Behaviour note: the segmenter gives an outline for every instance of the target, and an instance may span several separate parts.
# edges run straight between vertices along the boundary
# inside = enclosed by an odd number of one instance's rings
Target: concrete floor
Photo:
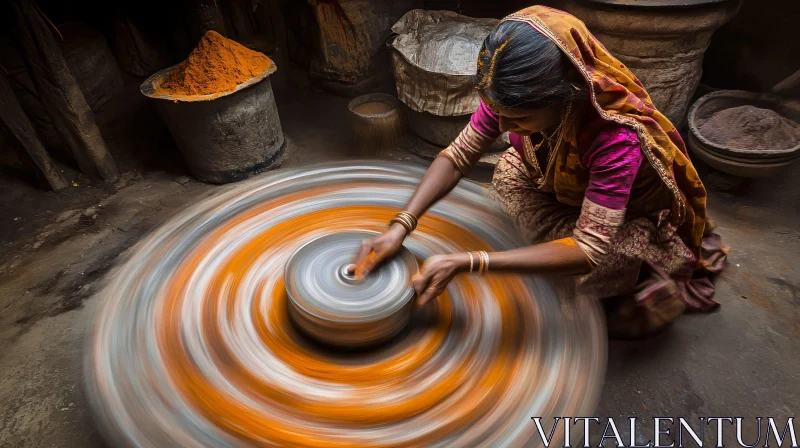
[[[124,261],[127,248],[184,206],[228,187],[205,185],[186,177],[177,153],[151,108],[143,107],[135,117],[134,124],[123,130],[103,128],[120,166],[129,170],[116,185],[86,185],[86,181],[68,170],[79,186],[57,193],[35,189],[14,167],[0,171],[0,254],[0,408],[0,447],[104,447],[89,414],[82,388],[81,361],[87,321],[97,303],[91,297],[112,264]],[[596,415],[625,423],[628,416],[640,416],[644,441],[652,438],[652,417],[773,416],[782,424],[800,408],[800,269],[794,261],[800,250],[798,164],[779,178],[748,183],[731,193],[710,192],[709,208],[726,243],[731,247],[728,270],[717,280],[717,299],[723,306],[714,314],[684,316],[673,328],[655,338],[637,342],[610,342],[606,383]],[[277,101],[285,132],[292,138],[291,150],[285,168],[346,157],[353,148],[346,132],[346,99],[312,92],[290,69],[275,79]],[[748,420],[744,441],[755,441],[755,420]],[[403,153],[391,157],[425,164],[424,160]],[[735,433],[729,426],[724,434],[726,445],[735,443]],[[142,123],[152,122],[151,132],[133,132],[129,129],[141,129]],[[603,429],[596,426],[591,430],[595,443]],[[484,170],[475,175],[484,181],[491,174]],[[707,440],[710,446],[715,430],[709,426]],[[627,435],[627,423],[619,429]]]

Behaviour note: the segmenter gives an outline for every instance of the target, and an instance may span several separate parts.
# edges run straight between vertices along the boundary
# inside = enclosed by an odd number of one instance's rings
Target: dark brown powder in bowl
[[[796,146],[800,141],[800,125],[780,115],[772,110],[746,105],[718,111],[700,124],[700,130],[702,135],[713,143],[734,149],[758,151],[763,150],[786,150]]]

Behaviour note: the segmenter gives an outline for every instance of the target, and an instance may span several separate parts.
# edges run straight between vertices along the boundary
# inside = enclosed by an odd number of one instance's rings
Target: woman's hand
[[[440,295],[445,289],[454,276],[462,271],[467,270],[469,263],[468,255],[464,254],[456,254],[454,255],[434,255],[428,258],[424,263],[419,274],[412,279],[412,284],[417,294],[417,306],[423,306],[430,300]]]
[[[398,253],[407,234],[407,230],[401,224],[395,223],[384,233],[363,241],[355,263],[354,275],[358,278],[365,276],[387,259]]]
[[[433,162],[406,206],[405,211],[417,217],[421,217],[428,208],[454,188],[462,176],[461,172],[447,157],[437,157]],[[408,232],[401,224],[395,223],[383,234],[370,239],[364,242],[355,262],[356,267],[353,271],[357,278],[366,275],[388,258],[394,255],[399,251]]]

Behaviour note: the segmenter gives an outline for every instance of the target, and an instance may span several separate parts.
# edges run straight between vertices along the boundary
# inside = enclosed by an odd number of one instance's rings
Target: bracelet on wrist
[[[487,251],[477,251],[475,252],[467,252],[470,260],[470,266],[469,271],[470,273],[474,272],[475,268],[475,257],[478,261],[477,266],[477,273],[482,274],[488,272],[489,266],[489,257]]]
[[[418,220],[411,212],[403,211],[396,214],[392,219],[389,224],[398,223],[404,227],[409,234],[414,231],[417,225]]]

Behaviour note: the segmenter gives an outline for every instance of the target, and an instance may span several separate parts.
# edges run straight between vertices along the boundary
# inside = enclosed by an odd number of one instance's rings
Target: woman
[[[458,138],[436,158],[404,210],[391,223],[387,232],[364,242],[357,262],[363,274],[399,250],[403,241],[416,225],[416,219],[457,184],[502,132],[509,131],[512,146],[498,161],[492,183],[497,197],[531,246],[503,252],[436,255],[427,259],[414,283],[420,306],[440,294],[457,273],[499,271],[577,275],[579,292],[603,299],[612,336],[633,337],[655,332],[687,310],[709,311],[719,305],[712,298],[715,289],[708,276],[721,270],[725,255],[706,217],[706,191],[689,159],[678,131],[654,106],[639,80],[589,33],[584,24],[568,13],[536,5],[505,18],[483,43],[474,82],[481,99],[480,106]]]

